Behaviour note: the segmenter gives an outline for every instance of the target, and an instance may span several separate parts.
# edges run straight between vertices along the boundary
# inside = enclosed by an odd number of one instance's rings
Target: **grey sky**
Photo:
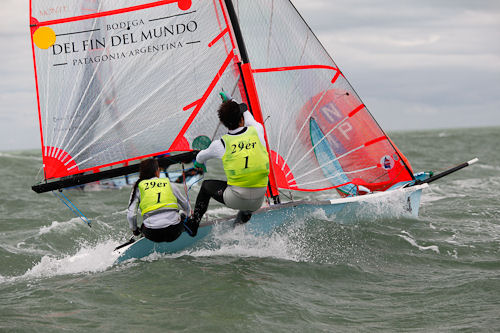
[[[500,0],[386,0],[382,1],[366,0],[293,0],[296,6],[383,128],[389,130],[484,126],[500,126]],[[31,48],[28,30],[28,0],[2,0],[0,27],[1,48],[0,59],[0,151],[15,149],[39,148],[40,144]]]

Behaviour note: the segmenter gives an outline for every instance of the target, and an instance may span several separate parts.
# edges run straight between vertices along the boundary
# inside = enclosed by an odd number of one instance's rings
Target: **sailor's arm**
[[[264,147],[266,146],[264,135],[264,129],[262,125],[254,119],[254,118],[250,111],[246,110],[243,114],[245,122],[245,126],[254,126],[256,129],[260,140]]]
[[[189,202],[182,192],[179,190],[177,186],[173,185],[172,186],[172,191],[175,197],[177,198],[178,204],[180,206],[180,210],[184,211],[187,214],[189,214],[190,210],[190,206]]]
[[[207,160],[215,158],[222,158],[225,152],[225,148],[220,140],[217,140],[212,142],[208,148],[199,152],[196,158],[196,161],[201,164],[204,164]]]
[[[137,208],[139,204],[140,198],[139,199],[140,193],[137,189],[133,194],[132,192],[131,196],[134,195],[133,200],[131,197],[131,202],[128,208],[127,213],[127,219],[129,223],[130,229],[133,231],[137,229]]]

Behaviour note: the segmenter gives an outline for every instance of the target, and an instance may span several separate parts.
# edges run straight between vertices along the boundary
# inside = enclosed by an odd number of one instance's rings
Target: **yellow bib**
[[[140,191],[140,205],[141,215],[156,209],[163,208],[178,209],[177,199],[173,193],[170,182],[168,178],[155,178],[143,180],[137,185]]]
[[[237,135],[223,135],[226,150],[222,158],[222,160],[227,179],[228,185],[251,188],[266,187],[268,183],[269,167],[269,158],[266,149],[262,144],[258,136],[257,131],[254,126],[249,126],[244,133]]]

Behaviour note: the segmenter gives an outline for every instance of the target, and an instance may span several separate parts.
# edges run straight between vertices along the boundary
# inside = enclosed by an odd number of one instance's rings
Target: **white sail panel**
[[[45,174],[46,178],[59,177],[90,170],[95,171],[103,167],[165,152],[192,150],[191,143],[199,136],[213,137],[219,123],[215,111],[220,101],[216,93],[223,88],[236,87],[239,77],[235,70],[232,42],[226,30],[227,26],[220,3],[199,0],[184,9],[179,1],[143,8],[84,19],[54,21],[48,25],[56,34],[56,43],[46,50],[33,45],[37,79]],[[138,6],[156,1],[105,1],[88,0],[77,2],[85,5],[89,12],[102,13],[131,5]],[[41,6],[75,2],[73,1],[33,1],[33,16]]]

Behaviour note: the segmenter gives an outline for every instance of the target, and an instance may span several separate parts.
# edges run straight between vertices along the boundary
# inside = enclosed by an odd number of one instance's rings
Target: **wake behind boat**
[[[32,187],[37,193],[51,191],[137,172],[139,160],[157,156],[161,167],[192,161],[198,152],[224,133],[215,111],[219,104],[218,92],[225,91],[247,104],[255,119],[264,126],[270,169],[268,189],[269,206],[256,213],[246,227],[254,232],[269,231],[287,221],[289,214],[307,214],[319,207],[331,215],[346,210],[364,210],[365,206],[383,198],[392,198],[394,209],[405,209],[417,217],[422,190],[431,182],[474,162],[470,161],[439,175],[414,172],[408,160],[381,128],[333,60],[289,0],[262,1],[248,0],[204,1],[200,0],[136,1],[119,2],[80,0],[77,5],[68,1],[68,11],[55,11],[38,18],[45,1],[31,0],[30,20],[40,125],[44,181]],[[131,257],[140,257],[152,251],[175,251],[190,246],[210,230],[212,224],[207,224],[198,238],[185,239],[185,235],[171,244],[155,244],[143,246],[146,241],[140,240],[123,250],[123,258],[137,249]],[[310,194],[310,201],[281,203],[285,192],[299,191]],[[318,193],[335,190],[342,198],[323,201],[315,199]]]

